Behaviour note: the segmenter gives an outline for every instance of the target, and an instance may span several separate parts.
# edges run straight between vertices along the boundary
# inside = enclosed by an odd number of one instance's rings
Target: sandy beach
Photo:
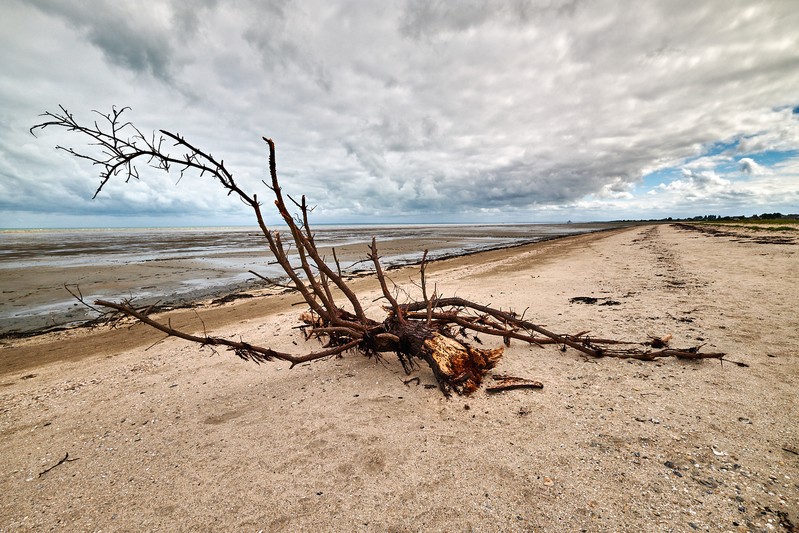
[[[435,262],[428,268],[428,278],[444,296],[457,296],[516,311],[554,331],[639,340],[671,334],[673,347],[703,345],[703,351],[727,352],[727,361],[587,359],[576,351],[511,343],[495,371],[542,381],[544,389],[444,398],[427,368],[418,368],[411,383],[395,359],[379,363],[354,353],[289,369],[286,363],[255,364],[162,335],[141,325],[118,329],[72,330],[1,342],[0,365],[0,531],[143,531],[790,531],[799,525],[799,330],[795,304],[799,299],[799,237],[730,227],[716,233],[696,226],[650,225],[588,234]],[[183,329],[242,338],[279,350],[302,354],[319,347],[296,330],[301,298],[289,293],[175,311],[159,318]],[[382,316],[375,279],[366,277],[352,281],[361,301],[375,318]],[[414,294],[418,268],[391,270],[392,279]],[[598,299],[594,305],[570,302],[581,295]],[[501,346],[501,339],[481,337],[486,347]]]

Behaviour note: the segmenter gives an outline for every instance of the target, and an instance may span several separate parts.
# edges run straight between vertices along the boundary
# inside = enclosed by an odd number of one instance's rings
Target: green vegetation
[[[780,232],[786,232],[799,231],[799,218],[795,215],[782,215],[779,213],[765,213],[761,215],[754,215],[751,217],[716,217],[714,216],[698,217],[692,220],[704,224],[730,226],[743,228],[757,231]]]
[[[738,227],[758,231],[766,231],[771,232],[788,231],[786,232],[795,231],[799,231],[799,224],[795,223],[793,226],[789,226],[781,225],[783,226],[763,225],[754,225],[732,224],[725,224],[723,225]]]
[[[792,218],[772,219],[755,219],[748,218],[744,219],[733,219],[729,220],[723,219],[704,221],[706,220],[696,221],[702,224],[717,226],[732,226],[759,231],[799,231],[799,219]]]
[[[675,218],[671,217],[658,219],[638,220],[619,220],[613,221],[628,223],[633,222],[644,223],[659,222],[663,223],[680,222],[731,226],[740,227],[756,230],[771,231],[799,231],[799,214],[783,214],[776,212],[772,213],[754,214],[750,216],[743,215],[735,216],[701,215],[692,217],[680,218]]]

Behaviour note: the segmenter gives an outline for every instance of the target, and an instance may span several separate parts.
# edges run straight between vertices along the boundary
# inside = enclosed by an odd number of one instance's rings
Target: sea
[[[97,316],[92,310],[78,301],[75,296],[82,297],[87,304],[98,298],[114,300],[132,299],[144,305],[157,302],[166,306],[186,305],[200,300],[265,287],[260,276],[276,279],[283,278],[283,272],[274,262],[264,238],[258,229],[238,227],[196,228],[144,228],[0,230],[0,336],[12,336],[73,326]],[[317,247],[326,251],[326,258],[331,261],[333,247],[344,271],[352,275],[371,270],[371,263],[365,260],[371,238],[376,238],[384,268],[419,263],[425,248],[431,260],[514,246],[565,236],[605,229],[609,224],[595,224],[367,225],[327,225],[314,228]]]

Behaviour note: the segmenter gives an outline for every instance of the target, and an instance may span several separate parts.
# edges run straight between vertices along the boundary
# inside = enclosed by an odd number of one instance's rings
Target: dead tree
[[[346,282],[337,258],[331,265],[319,254],[309,220],[310,209],[303,195],[299,201],[283,193],[277,177],[274,141],[263,137],[269,151],[269,182],[263,182],[274,198],[274,205],[288,229],[285,234],[267,227],[259,198],[242,190],[221,160],[193,145],[179,134],[161,130],[148,137],[121,117],[127,108],[114,109],[108,114],[97,113],[101,120],[86,124],[80,123],[61,105],[59,111],[44,113],[45,121],[32,127],[31,132],[49,127],[63,128],[89,138],[98,149],[87,154],[60,146],[56,147],[100,167],[100,182],[95,197],[112,178],[139,179],[138,162],[168,173],[176,168],[180,176],[193,171],[201,177],[209,176],[251,208],[270,251],[288,278],[289,284],[301,294],[310,310],[302,316],[307,338],[318,338],[324,343],[322,349],[301,355],[285,353],[239,340],[184,332],[153,319],[148,310],[137,306],[130,300],[115,302],[101,300],[94,303],[118,315],[132,317],[167,334],[206,346],[228,348],[242,359],[258,362],[281,360],[293,365],[338,355],[352,349],[372,358],[388,353],[395,353],[407,374],[422,360],[429,365],[442,392],[470,393],[478,388],[486,373],[497,364],[503,352],[503,347],[491,349],[476,348],[467,342],[469,331],[500,337],[509,346],[512,339],[534,345],[553,344],[572,348],[592,358],[605,356],[651,360],[661,357],[722,359],[723,353],[699,353],[699,348],[670,349],[662,341],[637,343],[591,338],[584,334],[556,334],[516,314],[458,298],[444,298],[437,294],[428,294],[425,276],[426,252],[421,264],[420,284],[423,300],[399,303],[389,288],[389,282],[382,268],[377,243],[373,237],[368,253],[385,301],[386,316],[380,321],[367,316],[357,296]],[[292,264],[289,254],[292,249],[298,263]],[[286,198],[296,212],[292,216]]]

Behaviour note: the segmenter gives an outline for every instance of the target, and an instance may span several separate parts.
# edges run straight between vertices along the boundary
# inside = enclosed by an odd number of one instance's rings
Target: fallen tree
[[[346,282],[334,250],[332,263],[328,263],[317,248],[309,217],[310,209],[303,195],[299,201],[283,193],[277,177],[274,141],[264,137],[269,153],[269,182],[263,182],[274,198],[274,204],[287,229],[282,233],[269,228],[266,224],[259,198],[242,190],[222,161],[193,145],[180,135],[162,129],[146,138],[132,123],[121,120],[126,108],[114,109],[108,114],[97,113],[103,120],[85,124],[79,123],[62,105],[60,111],[42,114],[47,120],[32,127],[30,133],[50,127],[58,127],[88,137],[97,148],[92,154],[60,146],[56,147],[100,167],[100,184],[95,192],[95,198],[116,175],[127,181],[140,178],[136,165],[141,162],[168,173],[176,168],[181,178],[190,171],[209,176],[251,208],[271,253],[286,275],[288,285],[301,294],[309,309],[301,318],[307,339],[320,339],[323,349],[300,355],[281,352],[244,341],[204,334],[198,335],[175,329],[152,318],[149,309],[138,306],[131,300],[116,302],[101,300],[95,302],[110,317],[131,317],[172,336],[207,346],[228,348],[242,359],[260,363],[273,360],[287,361],[293,365],[338,355],[349,350],[355,350],[369,357],[380,357],[387,353],[394,353],[408,374],[422,361],[429,366],[442,392],[468,394],[479,387],[486,373],[497,364],[503,353],[503,347],[488,349],[474,347],[467,341],[469,331],[502,338],[508,347],[512,339],[534,345],[556,344],[564,348],[569,347],[591,357],[611,357],[650,360],[663,357],[698,359],[710,358],[721,359],[725,354],[700,352],[699,347],[672,350],[662,338],[642,342],[627,342],[589,337],[586,333],[572,334],[554,333],[512,312],[483,305],[461,298],[445,298],[435,292],[429,295],[425,273],[426,251],[420,266],[421,300],[401,303],[389,287],[389,281],[382,267],[377,244],[373,237],[368,249],[368,260],[372,263],[385,303],[385,316],[379,321],[367,315],[357,296]],[[292,216],[286,198],[296,212]]]

